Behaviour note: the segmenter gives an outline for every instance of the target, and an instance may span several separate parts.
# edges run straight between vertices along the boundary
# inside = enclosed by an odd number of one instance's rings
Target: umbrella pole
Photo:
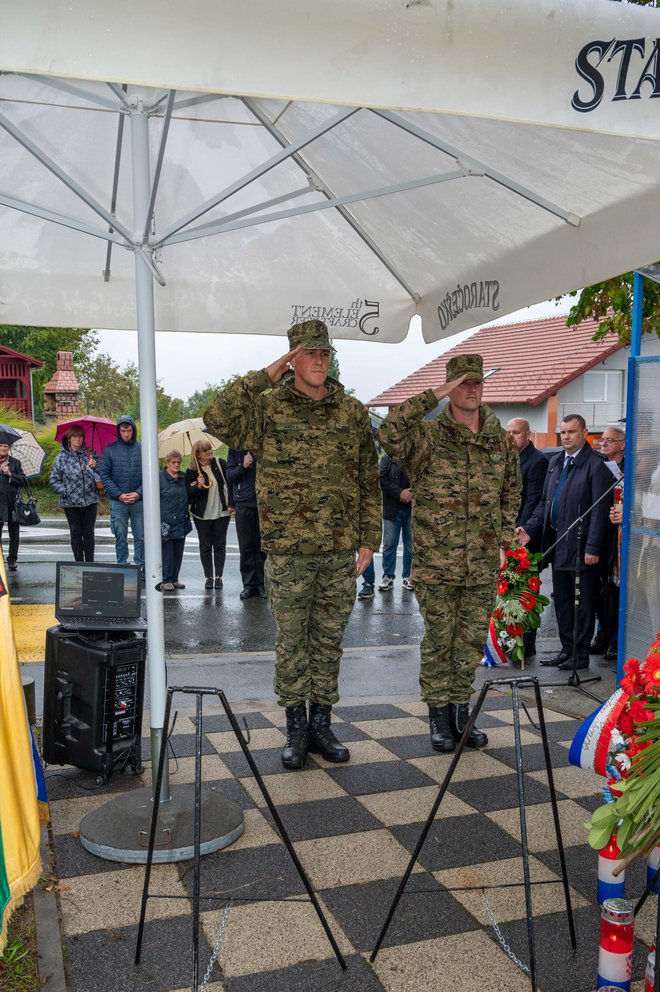
[[[140,407],[143,489],[148,655],[152,769],[152,785],[155,796],[158,759],[162,741],[166,700],[166,674],[164,640],[164,619],[163,596],[155,587],[162,581],[162,557],[160,531],[159,469],[157,443],[155,328],[153,279],[145,254],[151,260],[152,249],[145,243],[143,252],[134,252],[135,266],[138,345],[138,358],[140,373]],[[150,197],[148,114],[139,101],[130,112],[133,186],[134,222],[136,231],[146,230]],[[159,802],[171,800],[167,760],[164,765]]]
[[[160,503],[157,431],[154,295],[152,276],[152,250],[146,241],[135,255],[136,293],[140,390],[141,450],[143,485],[148,657],[150,692],[152,789],[137,789],[116,797],[84,818],[80,825],[80,841],[86,849],[104,859],[124,863],[146,863],[152,857],[161,863],[192,859],[195,855],[195,824],[198,818],[207,826],[204,854],[231,844],[242,831],[242,812],[238,810],[241,822],[237,832],[236,807],[211,790],[202,790],[200,810],[186,784],[170,788],[167,754],[167,729],[165,721],[167,694],[164,642],[164,615],[163,596],[155,587],[162,579],[162,557],[160,533]],[[150,202],[149,177],[148,116],[139,99],[130,108],[135,231],[148,231],[147,217]]]

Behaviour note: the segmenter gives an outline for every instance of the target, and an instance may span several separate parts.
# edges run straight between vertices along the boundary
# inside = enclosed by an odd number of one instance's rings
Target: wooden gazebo
[[[4,346],[0,345],[0,404],[9,407],[27,419],[33,419],[33,401],[31,375],[33,369],[43,368],[44,362]]]

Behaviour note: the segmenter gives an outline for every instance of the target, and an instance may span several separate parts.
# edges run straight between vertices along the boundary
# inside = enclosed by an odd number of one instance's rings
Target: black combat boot
[[[466,726],[469,720],[469,708],[467,703],[449,703],[451,728],[455,741],[459,741],[462,737]],[[466,743],[467,747],[478,748],[485,747],[488,742],[487,735],[473,726]]]
[[[320,753],[325,760],[336,763],[343,763],[349,761],[350,753],[347,747],[336,738],[330,727],[331,706],[317,703],[310,702],[309,750],[314,753]]]
[[[286,744],[281,753],[281,761],[284,767],[291,770],[295,770],[303,768],[306,762],[309,744],[309,727],[307,717],[306,705],[304,703],[291,707],[286,707],[287,729],[287,737]]]
[[[429,706],[430,739],[432,748],[437,751],[446,753],[454,751],[455,747],[455,743],[450,724],[449,713],[449,705],[447,704],[441,707]]]

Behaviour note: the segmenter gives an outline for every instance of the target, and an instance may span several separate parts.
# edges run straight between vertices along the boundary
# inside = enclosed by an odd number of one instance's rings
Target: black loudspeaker
[[[42,754],[47,764],[69,765],[98,772],[96,781],[102,785],[116,768],[135,775],[141,772],[141,738],[146,650],[146,637],[132,633],[75,633],[56,626],[48,629],[46,635]]]

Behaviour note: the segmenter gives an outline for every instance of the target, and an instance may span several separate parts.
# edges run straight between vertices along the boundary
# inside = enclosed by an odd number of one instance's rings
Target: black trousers
[[[6,558],[7,563],[15,563],[17,559],[20,540],[20,528],[19,524],[9,521],[7,525],[8,529],[9,544],[8,551]],[[2,538],[4,522],[0,520],[0,543]]]
[[[199,552],[205,578],[222,577],[226,558],[226,540],[230,517],[225,516],[208,520],[193,518],[198,535],[199,543]]]
[[[602,579],[602,569],[592,566],[584,566],[580,573],[580,599],[577,618],[577,656],[588,656],[590,643],[593,632],[599,590]],[[554,603],[562,649],[564,653],[573,656],[575,587],[575,571],[556,570],[554,566],[552,570]]]
[[[255,589],[264,586],[264,565],[266,556],[261,549],[261,536],[258,517],[258,511],[256,507],[244,507],[239,504],[236,508],[235,519],[240,555],[240,569],[244,588]]]
[[[98,504],[95,503],[85,507],[65,507],[64,511],[70,528],[70,540],[75,561],[94,562],[95,543],[94,530],[97,514]]]

